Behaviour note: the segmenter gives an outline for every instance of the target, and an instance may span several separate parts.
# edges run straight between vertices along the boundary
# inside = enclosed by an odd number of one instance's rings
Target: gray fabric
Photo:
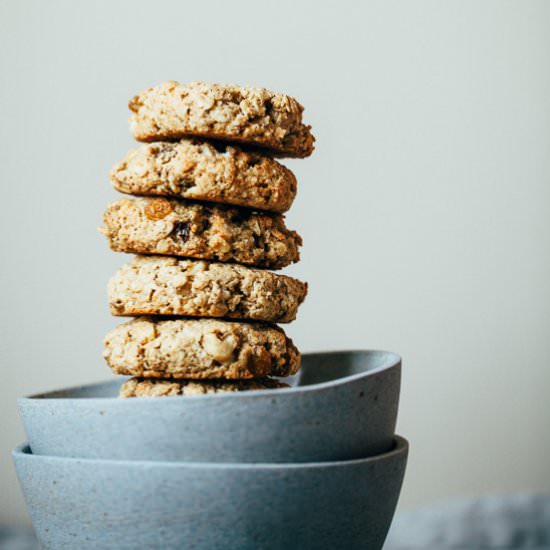
[[[484,550],[489,549],[512,550],[550,550],[550,494],[531,494],[527,495],[498,496],[456,500],[433,505],[416,510],[403,512],[397,515],[388,536],[384,550],[442,550],[446,549],[463,550]],[[31,530],[0,527],[0,550],[38,550],[39,546]]]
[[[384,550],[407,550],[411,549],[434,550],[452,549],[459,550],[509,549],[550,550],[550,494],[526,494],[524,495],[496,496],[456,500],[433,505],[417,510],[403,512],[397,515],[388,536]]]
[[[0,550],[39,550],[40,547],[31,529],[2,527],[0,525]]]

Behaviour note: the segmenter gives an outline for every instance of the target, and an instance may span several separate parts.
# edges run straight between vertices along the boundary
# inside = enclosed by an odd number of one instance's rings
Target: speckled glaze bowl
[[[18,476],[37,536],[43,548],[57,550],[62,548],[93,549],[121,549],[268,550],[311,549],[380,550],[391,522],[399,495],[407,459],[408,445],[404,439],[395,437],[393,451],[375,457],[341,462],[290,464],[231,464],[97,460],[32,455],[27,445],[16,448],[13,454]]]
[[[393,353],[378,351],[344,351],[338,352],[305,354],[301,371],[292,388],[186,397],[116,399],[122,376],[111,382],[58,391],[19,399],[18,403],[29,443],[34,454],[84,458],[205,462],[309,462],[343,460],[368,457],[385,452],[391,447],[395,430],[400,386],[401,358]]]

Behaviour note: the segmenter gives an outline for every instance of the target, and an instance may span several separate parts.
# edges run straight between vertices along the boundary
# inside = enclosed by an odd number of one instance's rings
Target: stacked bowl
[[[396,354],[378,351],[350,351],[306,354],[302,356],[277,323],[292,322],[307,290],[306,283],[272,272],[298,259],[299,235],[286,229],[281,213],[289,209],[296,191],[295,178],[274,157],[306,157],[313,151],[313,137],[301,120],[302,108],[294,99],[262,89],[195,83],[187,86],[168,82],[133,99],[130,104],[134,137],[147,143],[116,169],[115,187],[121,192],[147,196],[115,201],[108,207],[102,229],[114,250],[140,255],[113,277],[108,288],[112,314],[139,317],[117,327],[105,338],[105,361],[120,378],[112,382],[67,389],[20,399],[19,406],[28,441],[13,452],[15,466],[38,538],[43,548],[106,549],[381,549],[392,519],[404,475],[409,444],[394,433],[399,399],[401,362]]]
[[[196,396],[131,399],[117,398],[121,381],[74,388],[19,399],[19,405],[28,441],[13,452],[17,472],[38,539],[44,548],[107,549],[310,549],[380,549],[390,526],[403,479],[408,449],[407,442],[394,434],[399,394],[401,362],[396,354],[377,351],[304,354],[301,372],[290,388]]]

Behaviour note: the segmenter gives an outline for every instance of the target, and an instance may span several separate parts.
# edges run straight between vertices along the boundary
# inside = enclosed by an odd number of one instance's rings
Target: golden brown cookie
[[[174,315],[208,317],[221,317],[256,320],[285,323],[294,320],[298,307],[303,301],[307,293],[307,284],[296,279],[264,270],[255,269],[235,264],[214,263],[157,256],[136,256],[131,262],[121,267],[111,279],[108,286],[109,300],[112,314],[125,316],[146,315]]]
[[[210,319],[174,319],[164,320],[157,318],[141,317],[117,326],[104,339],[104,358],[114,373],[148,378],[201,379],[246,379],[270,376],[288,376],[296,373],[299,367],[300,355],[293,343],[278,326],[265,323],[249,323]]]
[[[289,209],[295,197],[297,188],[295,176],[290,170],[269,156],[243,150],[237,146],[195,139],[183,139],[177,142],[156,142],[142,145],[138,148],[129,152],[125,159],[112,168],[110,178],[115,188],[120,192],[138,195],[157,195],[222,203],[282,213]]]
[[[140,141],[155,141],[167,139],[179,139],[186,136],[198,136],[225,141],[246,143],[265,148],[280,156],[304,158],[312,154],[314,139],[309,127],[302,123],[303,107],[292,97],[260,88],[198,82],[184,84],[169,81],[148,89],[133,98],[128,105],[133,114],[130,119],[130,126],[135,138]]]
[[[171,380],[131,378],[121,386],[119,396],[125,398],[141,397],[184,396],[196,396],[201,395],[272,389],[288,388],[289,385],[277,380],[266,378],[253,380],[225,381],[221,380],[209,381]]]
[[[181,200],[159,198],[123,198],[109,204],[104,215],[104,226],[99,230],[107,236],[112,250],[117,251],[144,254],[159,254],[227,262],[234,262],[275,269],[279,269],[299,260],[299,247],[302,241],[297,233],[286,228],[283,217],[278,214],[259,213],[247,209],[208,205]]]

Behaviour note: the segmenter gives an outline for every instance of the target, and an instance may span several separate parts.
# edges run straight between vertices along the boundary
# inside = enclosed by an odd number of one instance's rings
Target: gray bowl
[[[363,458],[385,452],[391,447],[395,430],[400,386],[401,360],[396,354],[376,350],[304,354],[302,369],[292,388],[284,389],[187,397],[136,398],[116,399],[121,380],[59,391],[19,399],[18,403],[29,443],[34,454],[86,458],[207,462],[310,462]]]
[[[365,459],[340,462],[290,464],[241,464],[121,461],[65,458],[32,455],[27,445],[18,447],[13,454],[18,476],[38,539],[45,549],[169,549],[222,550],[316,549],[377,550],[381,548],[393,517],[405,470],[408,448],[406,440],[396,436],[393,450],[385,454]]]

